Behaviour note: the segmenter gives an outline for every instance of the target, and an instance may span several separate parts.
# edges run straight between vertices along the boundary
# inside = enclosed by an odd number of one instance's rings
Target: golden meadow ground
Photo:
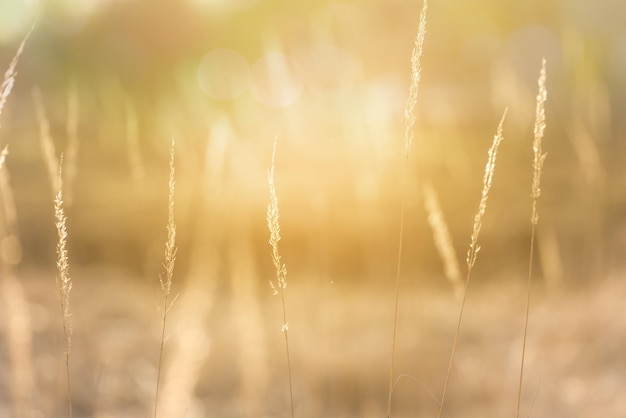
[[[392,298],[391,292],[334,279],[307,285],[289,284],[290,339],[294,374],[294,398],[297,416],[375,417],[383,415],[386,407],[387,357],[391,311],[379,300]],[[621,393],[623,371],[622,348],[626,342],[626,327],[617,318],[624,313],[624,290],[619,280],[609,280],[596,290],[548,293],[536,288],[530,319],[532,331],[528,343],[525,392],[536,395],[532,416],[622,416],[626,409]],[[73,342],[74,416],[121,417],[145,416],[152,407],[160,328],[155,318],[156,289],[116,270],[76,269],[74,277],[83,277],[83,286],[76,285],[73,295],[74,329]],[[226,288],[197,303],[211,305],[207,321],[194,334],[187,351],[201,360],[195,375],[198,383],[189,400],[189,417],[288,416],[289,406],[280,324],[282,315],[275,299],[261,289],[254,314]],[[468,417],[512,415],[516,401],[523,305],[524,286],[501,284],[497,286],[477,286],[470,295],[447,405],[448,415]],[[394,392],[394,416],[433,416],[439,407],[426,390],[435,392],[442,386],[459,300],[439,289],[407,287],[401,296],[397,367],[420,381],[404,378]],[[60,319],[45,312],[59,310],[46,273],[32,271],[24,275],[34,323],[37,394],[33,401],[46,416],[64,416],[63,365],[58,356],[64,345],[59,333]],[[180,362],[173,356],[190,323],[184,292],[171,312],[170,335],[165,353],[166,374]],[[226,276],[212,278],[228,288]],[[2,404],[6,413],[10,401],[6,397]]]

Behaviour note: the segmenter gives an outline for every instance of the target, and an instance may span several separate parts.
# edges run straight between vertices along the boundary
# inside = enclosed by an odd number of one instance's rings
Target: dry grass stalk
[[[66,205],[71,206],[73,202],[73,193],[75,181],[77,173],[77,165],[79,146],[78,128],[79,120],[79,103],[77,87],[75,83],[72,83],[69,89],[68,96],[68,109],[66,125],[67,143],[65,155],[66,155],[65,186],[66,184]]]
[[[44,160],[48,170],[48,174],[52,185],[53,193],[56,195],[60,189],[60,185],[61,179],[58,175],[59,171],[59,163],[56,154],[54,142],[50,132],[50,125],[46,114],[40,89],[36,86],[32,92],[40,134],[40,139]]]
[[[406,122],[405,133],[405,154],[408,155],[414,138],[414,129],[416,118],[416,109],[419,87],[421,76],[421,58],[423,51],[423,47],[426,31],[426,22],[428,3],[424,0],[423,6],[420,14],[419,21],[418,33],[416,37],[411,59],[411,80],[408,100],[405,109],[405,118]]]
[[[460,298],[463,292],[463,283],[457,255],[453,245],[451,236],[435,190],[430,182],[426,182],[423,187],[425,208],[428,215],[428,221],[433,233],[436,248],[443,262],[445,276],[452,285],[456,296]]]
[[[163,296],[163,304],[161,308],[161,334],[155,398],[154,417],[156,418],[158,409],[158,403],[163,356],[164,350],[167,315],[171,307],[172,302],[171,295],[171,290],[177,250],[176,243],[176,226],[174,218],[175,177],[175,141],[173,137],[170,146],[169,175],[168,188],[169,192],[168,199],[168,208],[167,239],[165,245],[165,262],[164,260],[165,278],[162,274],[159,279]]]
[[[70,304],[70,294],[72,287],[72,281],[69,272],[69,261],[67,247],[67,239],[68,235],[66,223],[66,218],[63,207],[62,172],[63,157],[61,156],[57,181],[58,186],[54,203],[56,226],[58,236],[57,251],[57,265],[58,273],[56,282],[61,306],[65,344],[65,356],[67,380],[69,417],[72,418],[72,397],[70,373],[71,333],[72,335]]]
[[[533,147],[534,156],[533,165],[533,177],[531,191],[532,202],[531,227],[531,233],[528,277],[527,286],[527,296],[524,321],[524,331],[522,349],[516,417],[519,418],[521,404],[523,377],[528,329],[528,325],[531,291],[531,283],[533,264],[534,246],[536,227],[539,217],[537,207],[537,203],[541,193],[540,186],[541,175],[546,156],[542,149],[542,141],[546,125],[545,118],[545,103],[547,99],[546,78],[546,60],[543,59],[538,82],[539,91],[537,97]]]
[[[203,365],[210,353],[210,339],[206,325],[210,319],[217,283],[216,277],[220,268],[219,243],[214,241],[208,246],[204,241],[206,236],[198,234],[192,241],[188,277],[181,292],[180,299],[177,303],[178,309],[174,312],[177,317],[172,319],[178,324],[169,362],[163,381],[159,405],[160,415],[166,417],[184,416],[194,396],[194,390],[200,378]],[[220,196],[218,190],[222,183],[224,160],[229,138],[213,135],[207,146],[206,160],[201,177],[208,192],[200,193],[202,214],[210,214],[199,219],[198,224],[204,226],[193,230],[212,230],[214,238],[220,235],[219,230],[224,225],[217,220],[222,218],[217,216]]]
[[[3,109],[10,94],[14,85],[17,74],[16,70],[20,57],[23,52],[26,42],[28,38],[34,29],[34,25],[25,36],[20,45],[8,68],[5,73],[2,84],[0,86],[0,116],[2,113]]]
[[[159,394],[159,411],[161,417],[181,417],[187,415],[194,398],[194,392],[198,381],[202,375],[203,366],[210,352],[210,338],[207,332],[207,323],[212,305],[210,301],[214,294],[210,290],[197,287],[190,287],[183,292],[177,304],[181,311],[175,314],[179,319],[176,334],[171,353],[171,361],[168,365]],[[207,276],[204,271],[200,277],[205,280]]]
[[[488,160],[485,169],[482,192],[478,210],[474,218],[474,223],[471,238],[470,247],[468,251],[466,260],[467,264],[467,272],[461,305],[454,337],[442,394],[438,417],[441,418],[443,410],[455,355],[465,307],[468,286],[470,281],[472,271],[474,267],[479,250],[478,241],[482,225],[483,218],[486,211],[488,196],[492,185],[498,148],[503,139],[503,126],[507,112],[507,110],[505,110],[499,124],[491,147],[488,153]]]
[[[278,200],[275,188],[274,178],[276,149],[277,143],[277,138],[274,143],[273,148],[271,167],[268,174],[268,180],[270,199],[267,210],[267,222],[270,233],[270,238],[269,242],[272,249],[272,259],[276,273],[275,281],[270,280],[270,285],[275,295],[280,294],[282,303],[283,321],[282,331],[284,335],[285,341],[287,361],[289,384],[289,389],[292,418],[295,416],[294,409],[291,366],[289,345],[288,332],[288,324],[286,312],[285,295],[285,289],[287,285],[286,276],[287,272],[286,267],[281,261],[281,257],[278,250],[278,244],[281,238],[280,233]]]
[[[428,3],[424,0],[423,6],[419,18],[419,26],[411,58],[411,80],[409,90],[409,95],[405,110],[405,119],[406,123],[405,132],[404,163],[404,168],[402,177],[401,196],[401,205],[397,267],[394,292],[394,312],[392,330],[392,344],[389,373],[388,392],[387,417],[391,417],[391,403],[394,384],[395,355],[396,349],[399,296],[399,290],[401,265],[403,245],[404,219],[404,214],[406,187],[406,183],[408,168],[408,159],[414,136],[414,129],[416,118],[416,108],[419,86],[421,75],[421,59],[426,30],[426,22]]]

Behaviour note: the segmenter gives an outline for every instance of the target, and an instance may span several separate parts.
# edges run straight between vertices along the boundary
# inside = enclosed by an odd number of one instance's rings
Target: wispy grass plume
[[[54,201],[54,206],[57,234],[58,234],[57,253],[57,265],[58,273],[56,282],[61,306],[65,344],[65,356],[68,396],[68,410],[70,418],[72,417],[72,397],[70,371],[71,337],[72,333],[70,303],[70,295],[72,287],[72,281],[69,272],[69,262],[67,246],[67,239],[68,235],[66,223],[67,219],[64,212],[63,206],[62,171],[63,157],[61,156],[58,175],[58,187]]]
[[[533,149],[534,156],[533,163],[533,177],[531,189],[532,207],[531,220],[531,233],[528,277],[527,284],[527,295],[524,322],[524,329],[520,371],[519,384],[516,416],[519,418],[521,405],[523,377],[525,361],[525,356],[528,328],[529,313],[531,292],[531,285],[533,265],[534,245],[536,228],[539,218],[537,204],[541,192],[540,183],[543,166],[547,154],[543,153],[542,148],[542,141],[546,125],[545,110],[545,103],[547,99],[546,78],[546,60],[543,58],[538,83],[538,87],[539,91],[537,97],[534,132]]]
[[[169,174],[168,189],[169,190],[168,205],[167,239],[165,245],[165,260],[164,262],[165,276],[160,275],[160,283],[163,295],[163,304],[161,308],[161,334],[155,398],[154,417],[157,417],[162,362],[164,350],[166,325],[168,313],[172,304],[171,291],[177,250],[176,243],[176,226],[174,218],[175,177],[175,141],[172,137],[170,148]]]
[[[411,59],[411,80],[408,100],[405,109],[405,118],[406,122],[405,133],[405,155],[408,156],[414,137],[414,130],[416,119],[416,108],[420,81],[421,79],[421,59],[423,52],[423,47],[426,31],[426,21],[428,5],[427,0],[424,0],[423,6],[420,13],[419,22],[418,33],[416,37]]]
[[[202,217],[203,228],[193,228],[197,232],[205,229],[213,231],[210,245],[204,244],[205,235],[199,233],[190,241],[196,244],[190,245],[189,270],[177,304],[176,317],[185,319],[178,321],[176,337],[170,352],[170,358],[161,385],[159,404],[160,415],[164,417],[173,417],[184,416],[196,394],[195,389],[202,375],[202,369],[211,350],[209,342],[209,331],[206,325],[210,319],[218,280],[211,280],[219,275],[221,258],[220,252],[215,248],[221,245],[215,237],[220,235],[218,231],[222,225],[220,216],[211,216],[216,214],[219,200],[222,196],[215,191],[222,183],[225,154],[228,142],[226,137],[223,141],[209,141],[206,152],[206,160],[200,176],[201,183],[209,192],[201,193],[199,206],[206,215]]]
[[[424,203],[428,216],[428,222],[432,230],[436,248],[444,265],[444,274],[453,287],[456,296],[462,297],[463,289],[463,282],[456,252],[452,243],[452,239],[442,210],[435,190],[430,182],[425,182],[423,187],[424,197]]]
[[[276,295],[280,294],[282,303],[283,321],[282,331],[285,339],[289,385],[289,389],[292,418],[295,416],[294,409],[292,382],[292,377],[288,333],[288,324],[286,311],[285,294],[285,289],[287,285],[286,276],[287,272],[285,264],[282,263],[278,248],[278,244],[281,238],[280,233],[278,197],[276,193],[274,179],[277,138],[274,142],[272,156],[271,167],[268,174],[268,180],[270,199],[267,210],[267,222],[270,233],[270,238],[269,242],[272,249],[272,259],[276,272],[275,280],[270,280],[270,285]]]
[[[468,287],[472,272],[480,249],[478,241],[482,225],[483,218],[486,212],[488,196],[492,185],[498,148],[503,139],[503,124],[508,110],[505,110],[499,124],[491,147],[488,153],[488,160],[485,169],[482,192],[478,210],[475,216],[471,238],[470,246],[468,251],[466,260],[467,264],[467,273],[459,315],[451,352],[442,395],[438,417],[441,418],[443,410],[455,355],[462,322]]]
[[[8,68],[5,73],[2,84],[0,86],[0,116],[2,113],[3,109],[10,94],[14,85],[17,73],[16,69],[21,55],[24,49],[28,38],[34,29],[34,25],[25,36],[20,45]],[[0,128],[1,126],[1,120],[0,122]]]
[[[389,373],[388,392],[387,418],[391,417],[391,403],[394,384],[394,374],[397,331],[400,277],[403,243],[404,219],[406,184],[408,172],[408,159],[414,136],[414,129],[416,118],[416,109],[421,72],[421,59],[426,30],[426,20],[428,4],[426,0],[424,0],[422,9],[420,13],[418,33],[416,37],[411,59],[411,80],[409,90],[409,95],[405,110],[405,119],[406,123],[405,130],[404,167],[402,176],[401,199],[400,225],[396,277],[395,281],[394,302],[394,312],[392,330],[392,344]]]

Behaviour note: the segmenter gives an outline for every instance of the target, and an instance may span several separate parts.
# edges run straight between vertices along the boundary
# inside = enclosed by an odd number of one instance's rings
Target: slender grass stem
[[[285,264],[282,263],[278,248],[278,243],[280,239],[279,208],[274,179],[277,139],[275,139],[273,147],[271,167],[268,174],[268,180],[270,199],[267,209],[267,222],[270,233],[270,238],[269,242],[272,249],[272,259],[276,273],[275,282],[271,280],[269,281],[275,295],[280,294],[282,307],[283,319],[282,331],[284,335],[287,361],[291,414],[291,418],[295,417],[293,396],[292,373],[288,333],[288,326],[285,296],[285,290],[287,285],[286,276],[287,272]]]
[[[524,329],[521,358],[520,369],[518,392],[517,402],[516,417],[519,418],[521,411],[522,388],[523,382],[525,361],[526,347],[527,341],[529,312],[530,308],[532,276],[535,234],[535,228],[533,224],[531,232],[529,264],[529,271],[527,283],[527,290],[524,323]]]
[[[157,416],[161,375],[165,341],[165,337],[167,317],[172,303],[171,296],[171,292],[175,263],[177,253],[176,240],[176,226],[174,218],[175,177],[175,140],[172,138],[170,149],[170,158],[169,167],[170,169],[168,187],[169,192],[168,199],[168,209],[167,240],[165,246],[165,260],[164,264],[165,272],[165,278],[162,274],[160,278],[160,283],[163,295],[163,304],[161,308],[161,330],[158,365],[157,370],[157,378],[155,394],[154,414],[154,418],[158,417]]]
[[[536,229],[539,217],[538,213],[537,204],[541,192],[540,187],[541,174],[546,156],[542,150],[542,141],[546,125],[545,120],[545,103],[547,99],[546,78],[546,60],[543,59],[538,82],[539,91],[537,97],[533,147],[534,156],[533,165],[533,180],[531,190],[532,203],[531,228],[531,233],[528,276],[527,281],[527,293],[524,320],[524,327],[521,360],[517,404],[516,417],[519,418],[520,416],[525,360],[529,318],[533,265],[534,245]]]
[[[69,261],[67,247],[67,239],[68,235],[66,223],[67,219],[63,207],[63,198],[62,175],[63,156],[61,155],[59,167],[56,195],[54,202],[54,206],[56,226],[58,236],[57,251],[57,263],[58,273],[56,282],[59,295],[65,344],[65,364],[68,395],[67,397],[69,417],[72,418],[73,414],[72,409],[72,395],[70,369],[71,337],[72,333],[70,305],[70,295],[72,287],[72,281],[69,272]]]
[[[392,330],[392,342],[389,375],[387,412],[387,418],[391,418],[392,397],[394,382],[396,347],[399,301],[400,279],[403,245],[406,185],[408,173],[408,165],[409,155],[414,136],[414,129],[416,118],[416,107],[421,75],[421,58],[423,51],[423,47],[426,30],[426,18],[428,6],[427,0],[424,0],[419,19],[419,26],[411,58],[411,78],[409,94],[405,110],[405,121],[406,121],[405,132],[404,167],[403,165],[401,193],[398,250],[397,265],[394,292],[394,312]]]
[[[36,26],[34,24],[27,33],[20,44],[17,51],[4,75],[2,83],[0,85],[0,115],[1,115],[7,100],[13,89],[17,75],[17,66],[21,55],[25,47],[27,41]]]
[[[475,216],[470,245],[466,258],[467,266],[467,273],[463,290],[463,294],[450,356],[442,394],[438,418],[442,417],[447,392],[454,362],[467,297],[467,293],[472,271],[474,267],[480,247],[478,245],[478,240],[482,226],[483,217],[486,211],[488,197],[495,171],[495,166],[498,148],[503,139],[503,124],[508,110],[505,110],[500,122],[491,147],[488,153],[488,160],[485,169],[481,199],[478,211]]]
[[[400,216],[399,237],[397,264],[396,276],[394,290],[394,310],[392,336],[392,344],[389,374],[389,385],[387,411],[387,418],[391,418],[392,397],[394,386],[394,381],[395,359],[397,335],[398,310],[399,304],[400,275],[401,269],[401,264],[403,248],[403,239],[404,227],[405,207],[406,181],[408,167],[408,153],[405,157],[404,171],[402,177],[401,204]]]

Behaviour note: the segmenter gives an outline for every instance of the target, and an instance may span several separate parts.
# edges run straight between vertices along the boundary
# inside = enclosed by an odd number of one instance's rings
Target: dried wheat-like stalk
[[[14,85],[17,74],[16,69],[21,55],[25,47],[26,42],[28,38],[34,29],[34,25],[25,36],[21,43],[6,72],[5,73],[2,84],[0,86],[0,116],[2,113],[3,109],[10,94]]]
[[[444,404],[457,346],[466,301],[467,291],[472,271],[474,267],[479,250],[478,241],[482,225],[483,218],[486,212],[488,196],[492,185],[498,148],[503,139],[503,124],[508,110],[505,110],[499,124],[491,147],[488,153],[488,160],[485,169],[482,192],[478,210],[474,218],[474,223],[471,238],[470,247],[468,251],[466,260],[467,264],[467,272],[461,305],[456,328],[442,395],[438,417],[441,418],[443,412]]]
[[[426,22],[428,3],[424,0],[423,6],[420,14],[419,21],[418,33],[416,37],[411,59],[411,80],[408,100],[405,109],[405,118],[406,122],[405,133],[405,154],[408,155],[414,138],[414,128],[416,120],[416,109],[419,87],[421,76],[421,58],[423,51],[423,47],[426,31]]]
[[[268,174],[268,180],[270,199],[267,210],[267,222],[270,233],[270,238],[269,242],[272,249],[272,259],[276,273],[275,281],[270,280],[270,285],[275,295],[280,294],[282,303],[283,321],[282,331],[284,335],[285,341],[288,371],[291,412],[292,418],[295,416],[294,409],[292,383],[292,377],[288,334],[288,324],[286,312],[285,295],[285,289],[287,285],[286,276],[287,272],[286,267],[281,261],[281,257],[278,250],[278,244],[281,238],[280,233],[278,197],[276,193],[274,179],[277,138],[274,142],[273,149],[271,167]]]
[[[75,181],[77,173],[77,165],[79,146],[78,128],[79,120],[79,101],[76,83],[72,83],[69,89],[68,96],[68,106],[66,126],[67,141],[67,146],[65,154],[66,158],[65,182],[66,188],[66,205],[71,206],[73,202],[73,193]]]
[[[171,290],[177,251],[176,242],[176,226],[174,218],[175,175],[175,141],[172,137],[170,148],[169,175],[168,188],[169,192],[168,199],[168,208],[167,239],[165,245],[165,262],[164,260],[165,278],[162,274],[159,279],[163,296],[163,304],[161,310],[161,334],[155,398],[154,417],[156,418],[158,409],[158,403],[163,354],[164,350],[167,315],[171,307]]]
[[[63,207],[62,170],[63,157],[61,156],[57,181],[58,187],[54,201],[54,206],[57,234],[58,234],[57,253],[57,265],[58,273],[56,283],[61,305],[66,350],[65,355],[68,395],[68,408],[70,418],[72,417],[72,397],[70,373],[71,333],[72,335],[70,304],[70,294],[72,287],[72,281],[69,272],[69,261],[67,247],[67,239],[68,235],[66,223],[66,218]]]
[[[436,191],[430,183],[426,182],[423,187],[424,196],[425,200],[424,204],[428,215],[428,221],[432,230],[436,247],[440,257],[443,260],[445,276],[452,285],[457,296],[461,298],[463,290],[463,282],[456,252],[452,243],[452,239],[442,210],[440,206]]]
[[[173,312],[178,320],[172,318],[177,324],[176,333],[170,353],[171,360],[168,364],[161,385],[159,404],[160,415],[166,417],[179,417],[184,416],[195,396],[195,388],[202,374],[202,368],[211,351],[210,338],[206,324],[210,319],[217,280],[211,280],[219,275],[221,258],[217,249],[217,239],[211,241],[210,245],[206,244],[204,235],[196,235],[191,239],[196,244],[190,246],[189,269],[185,283],[177,303],[177,310]],[[204,169],[200,177],[208,192],[200,194],[199,206],[203,209],[202,213],[217,214],[219,206],[218,202],[221,197],[216,190],[222,185],[223,169],[226,150],[228,146],[228,138],[211,138],[207,147]],[[197,225],[206,224],[206,229],[213,231],[213,239],[220,235],[219,230],[222,225],[218,220],[219,216],[203,216]],[[205,228],[195,228],[195,232]]]
[[[525,355],[528,330],[528,325],[531,291],[531,281],[533,265],[534,244],[536,227],[539,218],[537,204],[540,194],[540,180],[544,162],[547,154],[543,153],[542,148],[542,141],[546,125],[545,118],[545,103],[547,99],[546,78],[546,60],[543,59],[538,82],[539,91],[537,97],[534,132],[533,149],[534,156],[533,163],[533,178],[531,190],[532,205],[531,222],[531,233],[528,277],[527,286],[527,296],[524,323],[524,330],[520,370],[518,395],[516,416],[519,418],[520,413]]]
[[[483,181],[483,188],[479,205],[479,210],[475,216],[471,239],[470,247],[468,251],[466,260],[469,274],[473,268],[479,251],[478,240],[482,226],[482,220],[486,211],[488,196],[492,183],[495,170],[495,165],[498,149],[500,144],[503,139],[503,124],[506,116],[507,110],[505,110],[498,127],[496,136],[488,153],[488,161],[485,168],[485,173]]]
[[[59,163],[56,154],[54,142],[50,132],[50,125],[46,114],[40,89],[36,86],[32,92],[40,134],[40,141],[44,158],[48,171],[49,178],[51,182],[53,193],[56,195],[60,189],[60,185],[61,179],[58,175],[59,171]]]
[[[419,86],[421,75],[421,59],[426,30],[426,22],[428,3],[424,0],[422,9],[420,13],[418,33],[416,37],[411,59],[411,80],[409,90],[409,95],[405,110],[405,119],[406,123],[405,130],[404,167],[402,176],[401,197],[401,209],[399,227],[399,237],[397,265],[394,294],[394,312],[392,330],[392,341],[388,388],[387,418],[391,417],[391,403],[394,384],[394,374],[397,331],[400,277],[403,243],[404,221],[404,214],[406,187],[406,181],[408,173],[408,159],[414,136],[414,129],[416,118],[416,108]]]

